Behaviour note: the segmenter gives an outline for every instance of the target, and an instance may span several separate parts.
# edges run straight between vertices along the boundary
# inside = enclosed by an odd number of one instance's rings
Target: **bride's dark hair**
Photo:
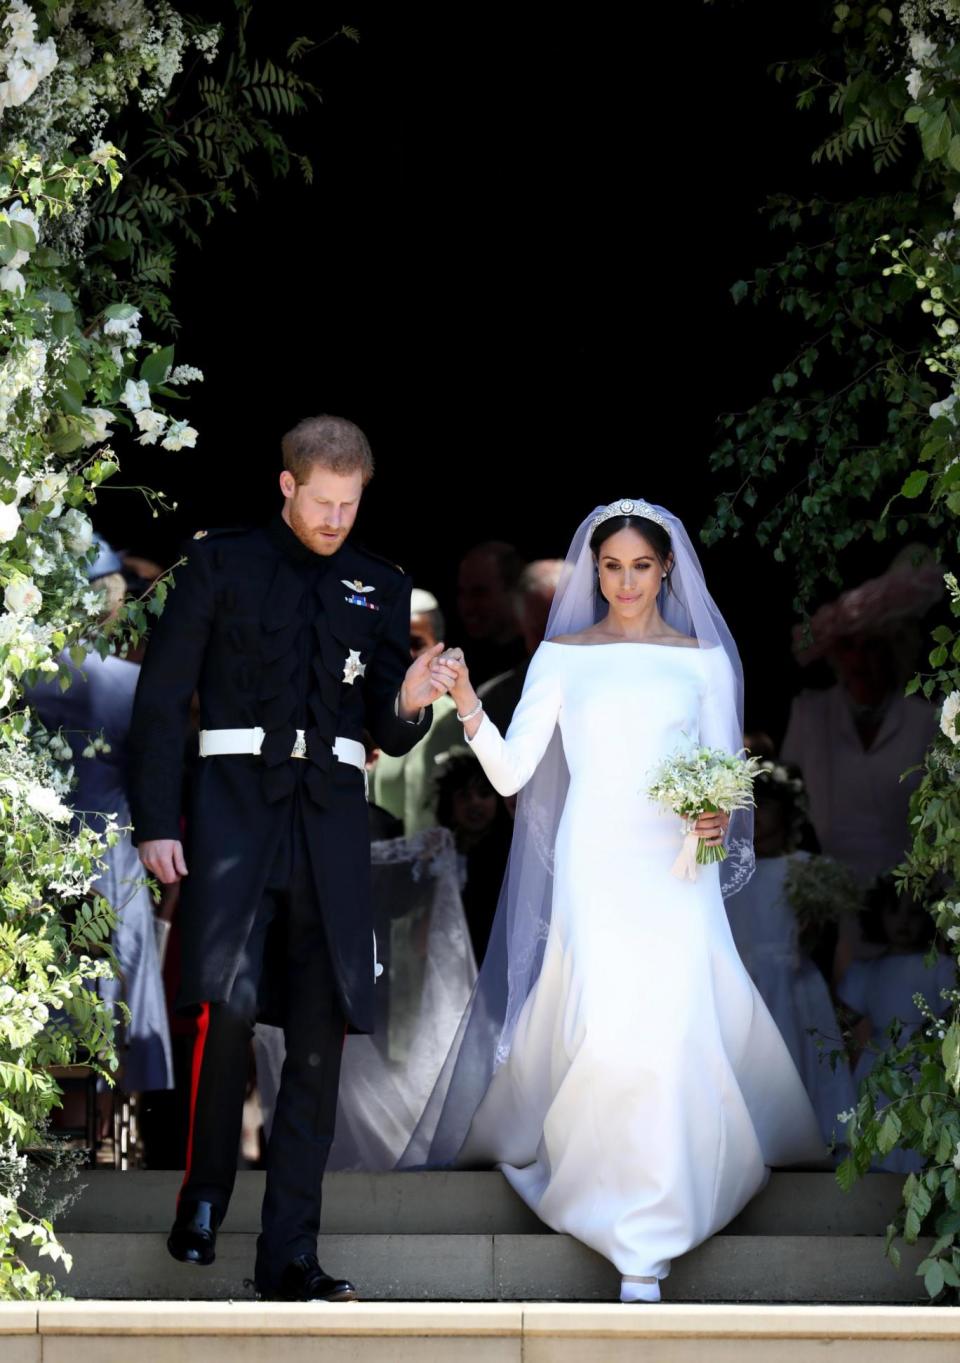
[[[593,533],[590,539],[590,546],[595,558],[599,558],[601,548],[608,538],[622,530],[629,528],[637,531],[651,544],[662,569],[664,568],[672,550],[670,535],[663,527],[648,518],[634,515],[625,515],[610,518],[601,522]],[[669,592],[671,588],[670,579],[673,568],[671,564],[663,584],[663,589]]]

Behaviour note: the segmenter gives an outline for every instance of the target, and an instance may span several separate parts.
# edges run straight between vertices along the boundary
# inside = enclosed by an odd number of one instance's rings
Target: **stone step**
[[[323,1229],[329,1235],[543,1235],[546,1228],[514,1193],[500,1172],[454,1172],[387,1174],[338,1173],[324,1179]],[[766,1188],[725,1231],[725,1236],[881,1236],[898,1205],[902,1177],[890,1174],[871,1174],[846,1195],[840,1191],[831,1173],[773,1173]],[[105,1170],[83,1173],[84,1188],[78,1199],[56,1222],[61,1231],[97,1234],[167,1232],[182,1177],[177,1171],[133,1171],[121,1173]],[[264,1176],[261,1172],[239,1172],[226,1227],[232,1232],[249,1233],[258,1231]]]
[[[354,1280],[366,1301],[617,1301],[620,1277],[606,1260],[569,1236],[553,1234],[411,1234],[321,1235],[319,1257],[327,1270]],[[905,1249],[899,1272],[886,1261],[880,1236],[720,1235],[676,1261],[663,1289],[665,1300],[674,1302],[901,1303],[926,1301],[923,1285],[914,1270],[931,1242]],[[256,1237],[253,1233],[221,1232],[216,1263],[204,1269],[178,1264],[165,1251],[165,1234],[68,1232],[61,1236],[74,1261],[72,1273],[58,1275],[62,1290],[77,1298],[219,1300],[253,1298],[244,1281],[252,1271]]]
[[[311,1307],[238,1303],[0,1303],[0,1353],[5,1363],[127,1363],[138,1356],[150,1363],[179,1363],[198,1357],[206,1363],[346,1363],[704,1363],[812,1363],[829,1355],[831,1363],[955,1363],[960,1353],[960,1313],[953,1308],[717,1306],[666,1305],[634,1307],[580,1304],[359,1304]]]

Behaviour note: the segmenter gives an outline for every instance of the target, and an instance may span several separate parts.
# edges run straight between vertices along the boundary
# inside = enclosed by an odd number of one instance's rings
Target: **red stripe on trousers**
[[[197,1024],[197,1032],[192,1061],[190,1108],[184,1179],[181,1188],[181,1194],[189,1179],[192,1163],[196,1109],[200,1077],[209,1024],[210,1005],[206,1003],[201,1006]]]

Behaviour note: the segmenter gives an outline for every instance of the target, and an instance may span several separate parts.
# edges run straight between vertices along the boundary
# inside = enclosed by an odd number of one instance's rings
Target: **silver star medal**
[[[360,663],[360,652],[357,650],[350,649],[348,657],[344,665],[343,681],[347,684],[353,684],[357,677],[363,677],[366,669],[366,664]]]

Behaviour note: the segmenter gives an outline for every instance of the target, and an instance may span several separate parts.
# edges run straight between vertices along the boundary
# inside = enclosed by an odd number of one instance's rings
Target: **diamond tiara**
[[[666,519],[648,503],[642,500],[621,499],[608,505],[605,510],[594,518],[590,528],[591,536],[598,526],[609,519],[624,516],[637,516],[653,521],[670,534],[670,527]]]

